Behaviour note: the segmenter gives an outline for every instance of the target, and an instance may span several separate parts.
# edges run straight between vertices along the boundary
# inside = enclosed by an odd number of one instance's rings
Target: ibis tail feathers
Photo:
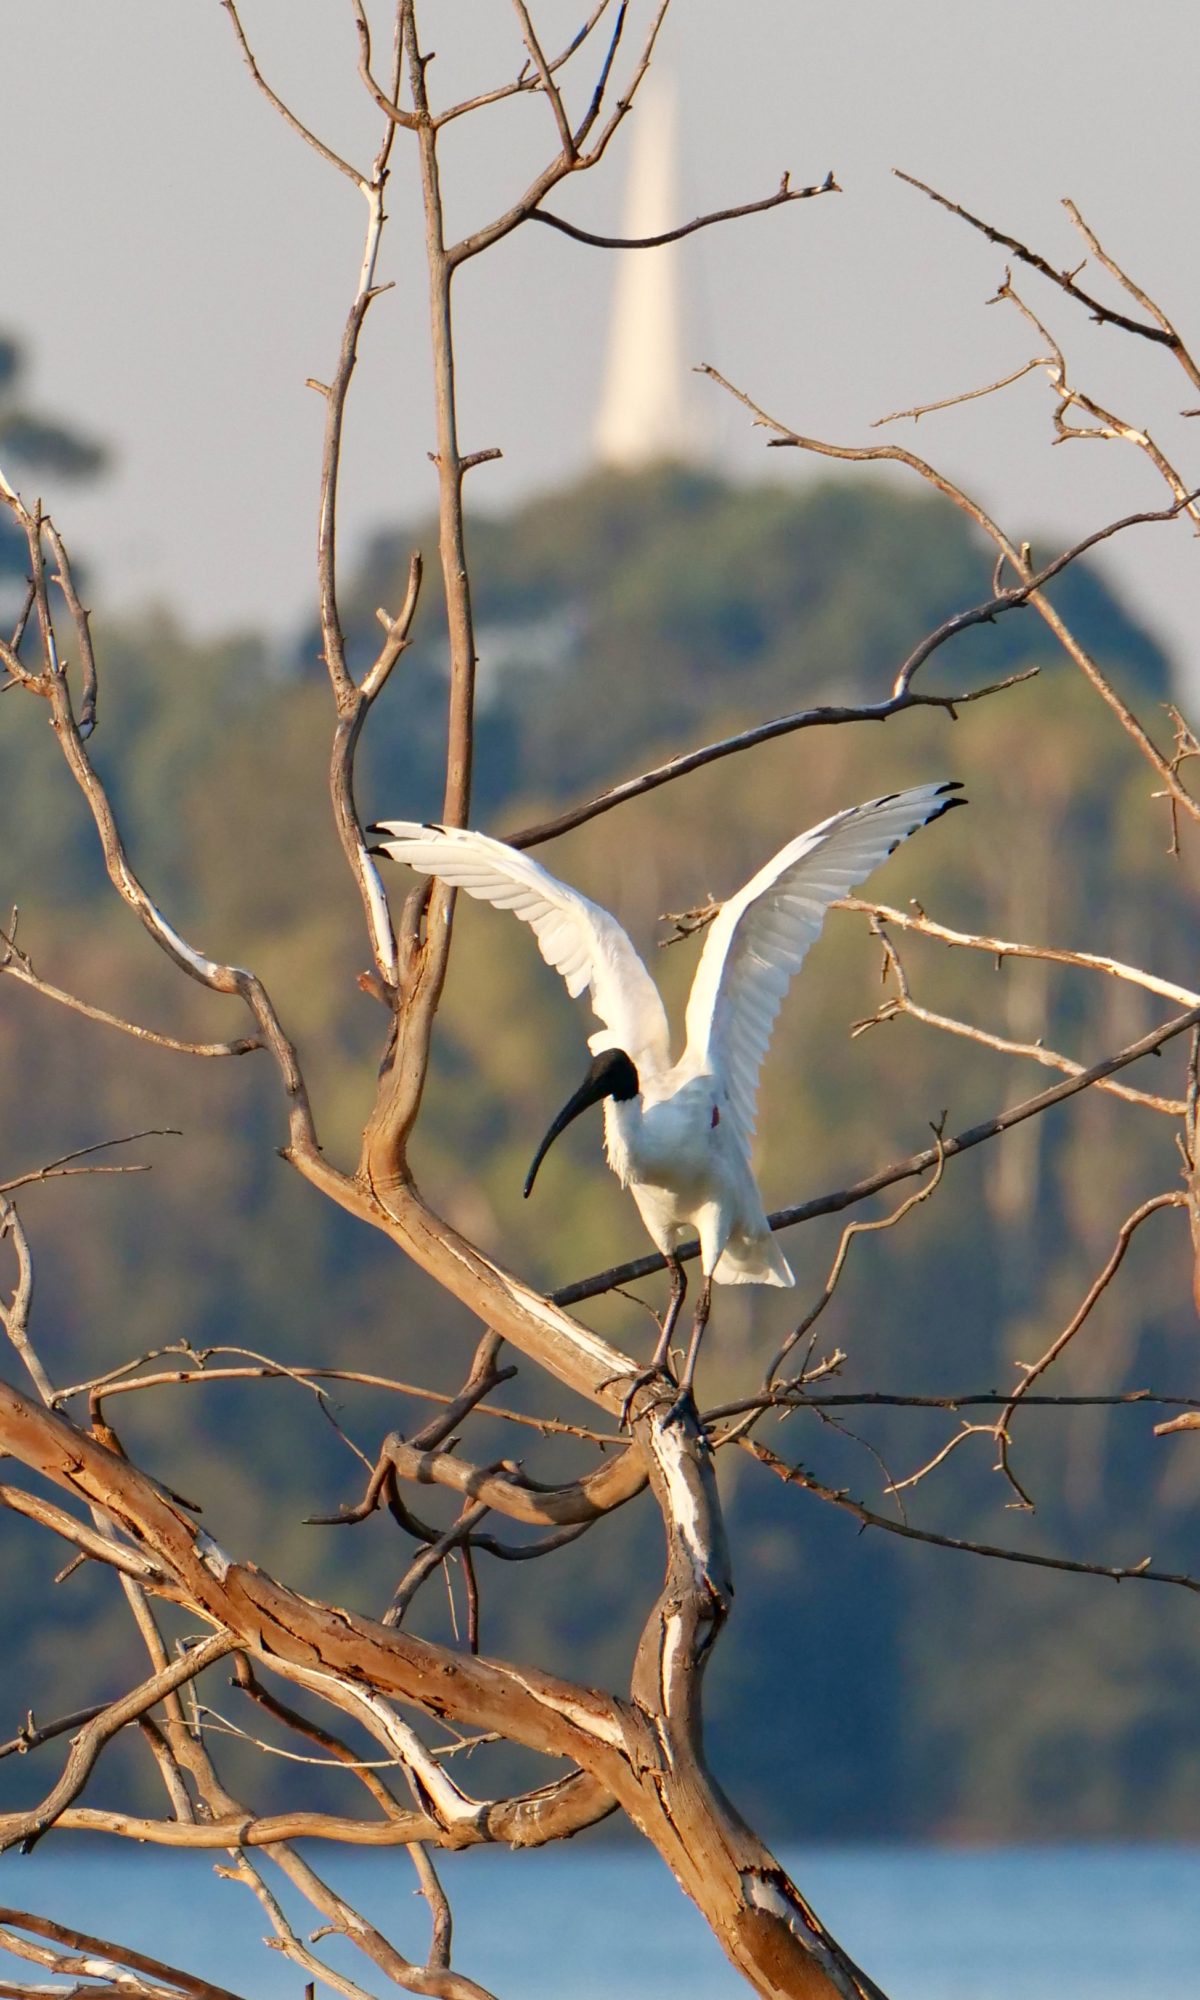
[[[763,1235],[734,1234],[730,1236],[713,1271],[713,1281],[723,1284],[760,1284],[790,1287],[795,1283],[794,1276],[774,1237],[768,1233]]]

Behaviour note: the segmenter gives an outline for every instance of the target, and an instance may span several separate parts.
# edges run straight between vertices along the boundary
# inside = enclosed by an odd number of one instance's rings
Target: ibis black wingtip
[[[950,781],[938,788],[935,804],[925,824],[932,824],[953,809],[966,806],[969,802],[965,796],[960,796],[962,789],[962,781]]]

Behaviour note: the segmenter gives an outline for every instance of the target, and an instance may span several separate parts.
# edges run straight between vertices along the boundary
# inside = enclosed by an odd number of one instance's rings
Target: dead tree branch
[[[883,944],[886,968],[896,984],[896,993],[881,1003],[873,1014],[853,1024],[850,1031],[852,1038],[906,1015],[919,1022],[1004,1055],[1020,1057],[1074,1076],[1082,1075],[1085,1066],[1039,1042],[1020,1043],[984,1029],[975,1024],[930,1010],[913,999],[905,969],[886,931],[883,918],[872,918],[872,931]],[[1096,1089],[1176,1118],[1182,1118],[1186,1109],[1185,1101],[1145,1092],[1107,1078],[1096,1080]]]
[[[107,1741],[130,1723],[233,1649],[236,1640],[227,1632],[220,1632],[187,1651],[183,1656],[84,1725],[75,1738],[61,1779],[38,1807],[29,1812],[0,1815],[0,1851],[17,1844],[27,1853],[79,1794]]]
[[[104,1977],[99,1961],[107,1961],[113,1984],[107,1989],[110,1993],[134,1996],[151,1991],[148,1987],[131,1985],[127,1971],[135,1972],[154,1982],[156,1992],[165,1986],[179,1995],[181,2000],[239,2000],[239,1996],[222,1987],[129,1948],[67,1926],[44,1916],[9,1908],[0,1908],[0,1947],[41,1964],[58,1975],[82,1974]],[[39,1950],[14,1934],[23,1931],[65,1948],[59,1952]],[[75,1992],[94,1994],[103,1990],[90,1986]],[[71,2000],[64,1991],[61,2000]]]
[[[1095,531],[1010,588],[996,588],[988,599],[943,621],[915,647],[897,670],[891,694],[875,703],[852,705],[820,705],[776,718],[672,758],[546,820],[528,825],[504,836],[507,844],[522,850],[554,839],[621,805],[721,759],[805,729],[868,721],[881,722],[916,707],[937,707],[954,716],[957,709],[1035,678],[1038,669],[1030,668],[984,686],[943,695],[917,692],[911,686],[916,673],[937,650],[963,632],[1033,603],[1042,587],[1099,544],[1130,527],[1174,520],[1196,496],[1190,493],[1163,509],[1130,514]],[[706,367],[699,370],[728,387],[714,369]]]
[[[1112,1582],[1141,1581],[1163,1584],[1200,1594],[1200,1580],[1185,1573],[1166,1572],[1153,1567],[1150,1558],[1131,1566],[1107,1566],[972,1541],[925,1530],[899,1519],[877,1513],[847,1493],[827,1486],[799,1465],[791,1466],[754,1438],[744,1440],[741,1447],[787,1484],[794,1485],[822,1500],[851,1514],[865,1528],[880,1529],[887,1533],[929,1545],[1033,1567],[1107,1579]]]
[[[140,1041],[175,1052],[210,1058],[242,1055],[265,1047],[260,1035],[225,1042],[200,1043],[183,1040],[146,1028],[84,1001],[37,976],[28,955],[19,948],[11,935],[0,929],[0,975],[6,975],[45,997],[87,1018],[125,1033]]]
[[[995,1137],[1125,1067],[1200,1023],[1199,1005],[1108,1058],[964,1132],[940,1142],[947,1160]],[[922,1150],[862,1178],[846,1188],[770,1214],[767,1220],[775,1231],[845,1209],[896,1182],[929,1170],[937,1163],[939,1147]],[[664,1258],[654,1255],[636,1259],[563,1287],[551,1294],[553,1303],[568,1306],[666,1268]],[[675,1254],[683,1261],[698,1255],[697,1243],[681,1246]]]
[[[822,182],[800,188],[791,188],[789,176],[785,173],[775,193],[762,199],[707,213],[679,226],[652,236],[633,238],[608,236],[586,230],[542,208],[533,210],[528,219],[548,225],[576,241],[592,247],[618,250],[658,248],[683,239],[698,231],[726,221],[743,219],[754,214],[770,211],[788,203],[842,191],[830,172]]]
[[[932,465],[900,446],[851,447],[834,444],[795,432],[773,418],[713,368],[707,365],[701,370],[751,412],[755,422],[775,434],[767,441],[774,447],[794,448],[839,461],[860,463],[893,462],[903,464],[948,499],[986,534],[1023,586],[1031,586],[1027,597],[1068,656],[1073,660],[1163,782],[1168,794],[1189,817],[1200,821],[1200,804],[1186,791],[1169,759],[1160,751],[1132,711],[1036,584],[1026,549],[1012,542],[976,501]]]
[[[528,1481],[516,1461],[505,1461],[493,1466],[477,1467],[447,1452],[423,1450],[394,1433],[385,1440],[366,1495],[358,1507],[322,1521],[322,1525],[344,1525],[363,1518],[378,1504],[386,1472],[418,1484],[441,1485],[529,1525],[563,1526],[594,1521],[635,1497],[647,1485],[648,1473],[639,1445],[633,1443],[578,1480],[557,1488],[542,1488]]]
[[[984,952],[1000,964],[1007,958],[1027,958],[1079,968],[1131,983],[1181,1006],[1200,1005],[1200,994],[1146,971],[1101,954],[1028,944],[980,934],[960,932],[931,919],[920,907],[906,912],[885,904],[849,896],[833,907],[856,911],[878,918],[881,922],[955,946]]]
[[[1032,1364],[1019,1363],[1023,1378],[1010,1397],[994,1428],[999,1454],[998,1466],[1014,1489],[1022,1506],[1033,1512],[1034,1503],[1013,1471],[1011,1463],[1011,1422],[1017,1408],[1033,1385],[1060,1356],[1088,1319],[1099,1299],[1111,1283],[1122,1263],[1134,1234],[1151,1215],[1163,1209],[1186,1206],[1186,1196],[1180,1189],[1159,1194],[1141,1203],[1121,1224],[1113,1249],[1103,1268],[1091,1285],[1075,1314],[1038,1360]]]
[[[1062,204],[1100,262],[1152,317],[1153,324],[1139,321],[1108,306],[1079,284],[1076,271],[1056,269],[1046,258],[1016,238],[1001,231],[910,174],[894,168],[896,177],[917,189],[998,246],[1003,247],[1086,309],[1095,321],[1168,347],[1195,386],[1200,387],[1200,372],[1177,331],[1165,314],[1124,272],[1104,250],[1084,222],[1072,200]]]

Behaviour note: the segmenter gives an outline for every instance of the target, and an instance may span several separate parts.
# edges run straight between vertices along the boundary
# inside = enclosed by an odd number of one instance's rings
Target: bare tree
[[[395,1383],[318,1358],[300,1370],[261,1354],[145,1355],[89,1381],[55,1384],[40,1358],[32,1320],[33,1254],[14,1196],[27,1185],[78,1172],[123,1171],[122,1162],[70,1155],[0,1184],[0,1228],[13,1262],[1,1315],[28,1384],[0,1388],[0,1449],[36,1479],[0,1487],[0,1500],[114,1576],[147,1653],[146,1675],[119,1699],[25,1728],[1,1751],[39,1752],[70,1739],[60,1773],[34,1808],[0,1815],[0,1844],[26,1846],[65,1829],[228,1854],[224,1872],[258,1897],[283,1951],[311,1978],[349,1996],[366,1991],[314,1949],[321,1935],[343,1935],[394,1988],[462,2000],[486,1990],[452,1964],[452,1915],[431,1856],[490,1842],[530,1848],[567,1838],[617,1812],[657,1848],[753,1991],[772,1996],[879,1996],[708,1769],[701,1698],[704,1670],[732,1609],[732,1570],[715,1467],[733,1450],[870,1527],[991,1558],[1196,1591],[1198,1580],[1140,1564],[1087,1562],[936,1534],[823,1481],[761,1439],[765,1425],[802,1406],[833,1420],[851,1404],[945,1405],[952,1426],[936,1455],[890,1485],[892,1494],[928,1479],[956,1449],[986,1449],[1017,1502],[1031,1504],[1012,1450],[1021,1405],[1056,1400],[1039,1387],[1117,1276],[1133,1234],[1162,1210],[1182,1209],[1198,1241],[1196,1169],[1200,994],[1116,958],[960,929],[925,912],[854,902],[883,950],[890,993],[860,1032],[901,1015],[1058,1072],[1061,1079],[986,1118],[771,1219],[782,1230],[918,1180],[890,1211],[845,1226],[826,1282],[756,1383],[693,1423],[665,1423],[666,1398],[642,1386],[620,1425],[639,1361],[595,1333],[570,1309],[663,1269],[650,1255],[542,1296],[433,1212],[408,1165],[453,934],[453,897],[437,883],[391,910],[359,824],[353,780],[358,742],[414,632],[423,570],[414,552],[405,602],[379,614],[383,639],[365,674],[351,672],[339,609],[337,514],[344,417],[376,284],[386,182],[400,160],[419,176],[425,215],[441,568],[451,664],[443,822],[460,828],[470,817],[476,655],[463,482],[494,450],[463,449],[457,415],[451,294],[458,269],[531,220],[611,248],[544,206],[556,189],[602,162],[646,75],[665,11],[600,2],[565,48],[546,50],[528,7],[514,0],[515,77],[465,103],[437,104],[414,0],[398,0],[391,50],[379,60],[362,0],[352,0],[360,77],[380,116],[379,150],[369,168],[355,167],[303,125],[260,72],[233,0],[221,0],[254,81],[280,115],[365,197],[367,220],[360,276],[329,382],[319,500],[318,591],[333,714],[329,786],[337,835],[360,896],[373,967],[365,982],[389,1014],[378,1082],[356,1163],[328,1158],[287,1021],[291,995],[270,993],[254,971],[196,950],[148,894],[88,745],[101,706],[88,614],[56,522],[5,480],[0,492],[28,548],[28,596],[1,658],[11,690],[46,703],[58,748],[91,816],[114,893],[180,975],[234,1003],[231,1039],[195,1043],[106,1011],[41,979],[10,921],[0,940],[0,972],[48,1000],[195,1059],[267,1055],[279,1084],[288,1163],[316,1191],[369,1226],[466,1307],[479,1329],[460,1386],[413,1436],[384,1436],[345,1529],[383,1508],[417,1549],[376,1620],[319,1601],[217,1546],[185,1500],[125,1452],[112,1420],[117,1397],[198,1380]],[[1010,1387],[937,1399],[839,1390],[840,1351],[817,1352],[817,1326],[863,1231],[889,1230],[936,1196],[957,1157],[1092,1089],[1118,1094],[1130,1117],[1169,1118],[1181,1135],[1183,1182],[1149,1191],[1116,1228],[1111,1252],[1075,1313]],[[932,657],[966,628],[1033,609],[1147,761],[1175,830],[1200,816],[1186,766],[1198,747],[1180,716],[1166,748],[1125,704],[1046,594],[1052,579],[1099,542],[1136,524],[1199,517],[1196,491],[1146,434],[1072,385],[1062,348],[1005,277],[1001,296],[1034,332],[1040,352],[1005,380],[1041,370],[1051,385],[1056,436],[1131,441],[1168,488],[1163,508],[1105,524],[1044,563],[931,464],[895,444],[853,449],[803,435],[735,393],[778,446],[853,461],[897,460],[963,510],[997,550],[991,593],[919,640],[875,702],[798,711],[694,749],[509,837],[526,849],[770,737],[932,708],[947,716],[1026,677],[930,692],[921,676]],[[544,1560],[647,1492],[661,1517],[666,1574],[646,1614],[627,1689],[603,1690],[479,1650],[479,1560]],[[1048,960],[1150,992],[1170,1010],[1158,1026],[1119,1047],[1070,1053],[926,1008],[914,995],[909,938],[993,960]],[[524,94],[545,101],[547,165],[494,220],[455,243],[445,239],[439,140],[452,121]],[[276,1729],[346,1767],[346,1812],[264,1811],[227,1789],[208,1689],[219,1670]],[[3,1912],[0,1944],[91,1993],[214,1996],[212,1984],[59,1923]],[[578,1448],[575,1476],[547,1484],[514,1458],[475,1461],[461,1444],[478,1418],[529,1424],[494,1398],[514,1371],[507,1350],[593,1408],[595,1424],[537,1421]],[[299,1841],[403,1848],[430,1910],[425,1962],[410,1961],[300,1855]],[[1122,336],[1155,343],[1200,382],[1182,337],[1082,225],[1086,248],[1138,310],[1110,307],[1033,251],[946,204]],[[138,1737],[166,1793],[160,1817],[77,1803],[109,1745]],[[453,1750],[485,1736],[546,1758],[549,1780],[501,1797],[474,1797],[452,1772]],[[424,1586],[457,1559],[469,1609],[461,1644],[439,1644],[413,1629]],[[771,196],[682,223],[676,234],[834,190],[833,178],[795,189],[786,177]],[[1174,1092],[1128,1081],[1130,1066],[1173,1043],[1191,1052]],[[268,1884],[269,1860],[307,1900],[323,1928],[303,1941]],[[457,1499],[448,1525],[426,1520],[412,1492],[437,1486]],[[172,1640],[171,1605],[208,1634]],[[1191,1404],[1159,1428],[1174,1431],[1200,1422]],[[681,931],[703,924],[712,908],[684,913]]]

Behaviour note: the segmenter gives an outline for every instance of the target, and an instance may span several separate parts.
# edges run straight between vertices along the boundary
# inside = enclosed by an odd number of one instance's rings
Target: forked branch
[[[779,448],[793,448],[839,461],[858,463],[891,462],[905,465],[930,486],[941,493],[980,528],[1027,592],[1027,599],[1157,773],[1172,801],[1191,818],[1200,823],[1200,803],[1187,791],[1172,760],[1161,751],[1089,653],[1039,587],[1026,545],[1015,544],[979,504],[936,467],[901,446],[890,445],[854,447],[835,444],[796,432],[770,415],[715,369],[707,365],[701,370],[751,412],[756,424],[772,432],[769,445]],[[1182,502],[1162,516],[1169,519]]]
[[[772,1230],[780,1230],[827,1214],[836,1213],[899,1181],[934,1168],[941,1152],[947,1160],[1001,1135],[1165,1045],[1169,1041],[1200,1024],[1199,1004],[1101,1062],[963,1132],[865,1176],[843,1189],[772,1213],[767,1217]],[[663,1257],[653,1255],[636,1259],[558,1289],[551,1297],[556,1304],[571,1305],[666,1268]],[[682,1261],[694,1259],[700,1247],[695,1242],[679,1247],[675,1254]]]

